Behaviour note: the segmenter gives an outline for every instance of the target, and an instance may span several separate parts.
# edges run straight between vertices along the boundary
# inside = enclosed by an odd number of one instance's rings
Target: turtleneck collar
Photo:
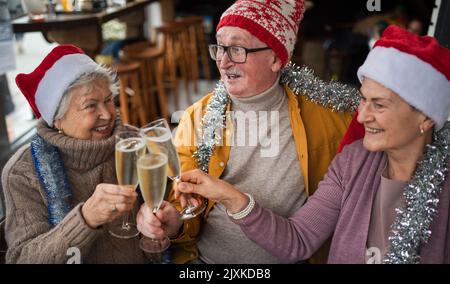
[[[232,110],[251,111],[249,110],[256,111],[270,110],[277,106],[283,100],[285,92],[282,85],[279,84],[280,77],[279,75],[274,84],[270,88],[263,92],[254,96],[250,97],[243,97],[245,98],[236,97],[230,94],[230,96],[232,103]]]
[[[85,140],[73,138],[57,132],[55,129],[49,127],[44,120],[40,119],[37,125],[37,133],[50,144],[58,148],[64,161],[64,165],[69,168],[81,170],[88,170],[114,157],[115,145],[115,134],[120,128],[121,123],[119,119],[116,119],[115,127],[112,135],[106,139],[100,140]]]

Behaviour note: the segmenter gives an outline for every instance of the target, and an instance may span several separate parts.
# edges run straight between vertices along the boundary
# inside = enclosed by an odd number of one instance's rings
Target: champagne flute
[[[168,162],[168,176],[173,182],[180,182],[181,169],[178,155],[172,140],[171,131],[166,120],[164,119],[158,119],[146,125],[141,128],[141,133],[145,140],[149,152],[156,151],[162,146],[167,150]],[[195,217],[205,210],[206,206],[203,202],[199,202],[198,206],[191,204],[188,199],[188,204],[180,213],[180,220],[187,220]]]
[[[140,189],[146,205],[151,209],[153,213],[156,213],[164,199],[166,187],[167,169],[167,162],[168,158],[166,149],[161,148],[154,152],[151,152],[139,158],[137,162],[138,175],[139,179]],[[161,239],[150,238],[143,236],[140,241],[140,246],[142,250],[148,253],[157,254],[162,252],[170,246],[170,241],[167,236]]]
[[[136,163],[138,158],[144,155],[146,151],[145,142],[137,131],[133,131],[132,128],[125,128],[129,130],[119,131],[115,136],[116,141],[115,148],[115,165],[118,184],[128,186],[136,189],[138,181]],[[129,221],[129,212],[122,217],[120,224],[116,222],[111,223],[108,227],[109,233],[115,237],[124,239],[136,237],[139,233],[139,232],[135,223]]]

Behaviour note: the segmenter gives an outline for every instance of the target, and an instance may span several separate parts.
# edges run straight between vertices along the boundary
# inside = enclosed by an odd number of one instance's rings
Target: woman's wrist
[[[170,240],[177,240],[182,234],[184,230],[184,222],[183,222],[176,233],[174,235],[168,236]]]
[[[81,215],[87,225],[92,229],[97,229],[100,225],[95,224],[91,219],[90,216],[85,207],[86,203],[84,203],[81,207]]]
[[[247,204],[244,208],[239,211],[235,213],[230,213],[230,212],[227,208],[227,215],[236,220],[242,219],[251,213],[255,205],[255,201],[253,197],[250,194],[246,193],[244,194],[248,197],[248,201]]]
[[[233,214],[241,211],[248,205],[249,201],[249,197],[245,194],[237,190],[236,191],[236,192],[232,197],[228,199],[223,201],[222,204],[226,207],[228,212],[231,214]]]

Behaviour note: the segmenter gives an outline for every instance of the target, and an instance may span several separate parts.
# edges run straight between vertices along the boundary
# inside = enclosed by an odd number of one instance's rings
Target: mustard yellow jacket
[[[293,135],[296,145],[299,162],[304,178],[306,189],[309,195],[315,191],[319,182],[323,177],[330,163],[337,151],[340,142],[352,118],[351,113],[338,113],[306,100],[305,96],[296,96],[289,87],[285,86],[288,97],[288,105]],[[182,172],[199,168],[193,155],[196,150],[195,129],[199,128],[199,122],[213,93],[210,93],[187,109],[180,121],[174,141],[179,155]],[[208,205],[203,214],[193,219],[184,222],[183,231],[176,240],[172,240],[172,259],[174,263],[186,263],[199,257],[196,242],[200,232],[202,221],[206,220],[215,203],[208,199]],[[209,162],[209,174],[215,177],[220,177],[225,169],[230,153],[230,146],[216,146]],[[231,124],[228,120],[222,134],[226,145],[226,141],[231,138],[232,130]],[[181,206],[178,201],[173,198],[173,190],[169,195],[169,201],[180,210]],[[316,262],[322,262],[327,253],[323,252]],[[229,104],[226,110],[230,110]]]

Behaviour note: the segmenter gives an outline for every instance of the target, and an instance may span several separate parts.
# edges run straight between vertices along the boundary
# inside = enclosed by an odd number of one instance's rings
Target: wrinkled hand
[[[111,184],[98,184],[93,194],[82,206],[82,214],[86,222],[90,227],[94,228],[110,222],[127,212],[131,211],[136,200],[137,194],[133,188]]]
[[[181,193],[180,191],[176,191],[175,189],[175,198],[179,200],[181,207],[184,208],[188,205],[200,206],[201,203],[202,205],[202,197],[188,193]],[[181,179],[179,179],[174,183],[174,187],[176,187],[177,184],[181,182]]]
[[[160,239],[166,237],[166,236],[171,237],[175,236],[178,232],[183,222],[180,218],[179,212],[177,210],[172,204],[166,201],[163,201],[159,209],[154,214],[152,211],[145,203],[142,205],[137,215],[137,227],[140,232],[146,236],[152,238],[156,239]]]
[[[175,198],[178,198],[182,193],[197,194],[212,200],[223,204],[227,208],[229,212],[234,213],[238,212],[244,208],[248,203],[248,197],[230,184],[226,182],[211,176],[198,169],[186,172],[181,175],[181,182],[174,186],[175,194]]]

